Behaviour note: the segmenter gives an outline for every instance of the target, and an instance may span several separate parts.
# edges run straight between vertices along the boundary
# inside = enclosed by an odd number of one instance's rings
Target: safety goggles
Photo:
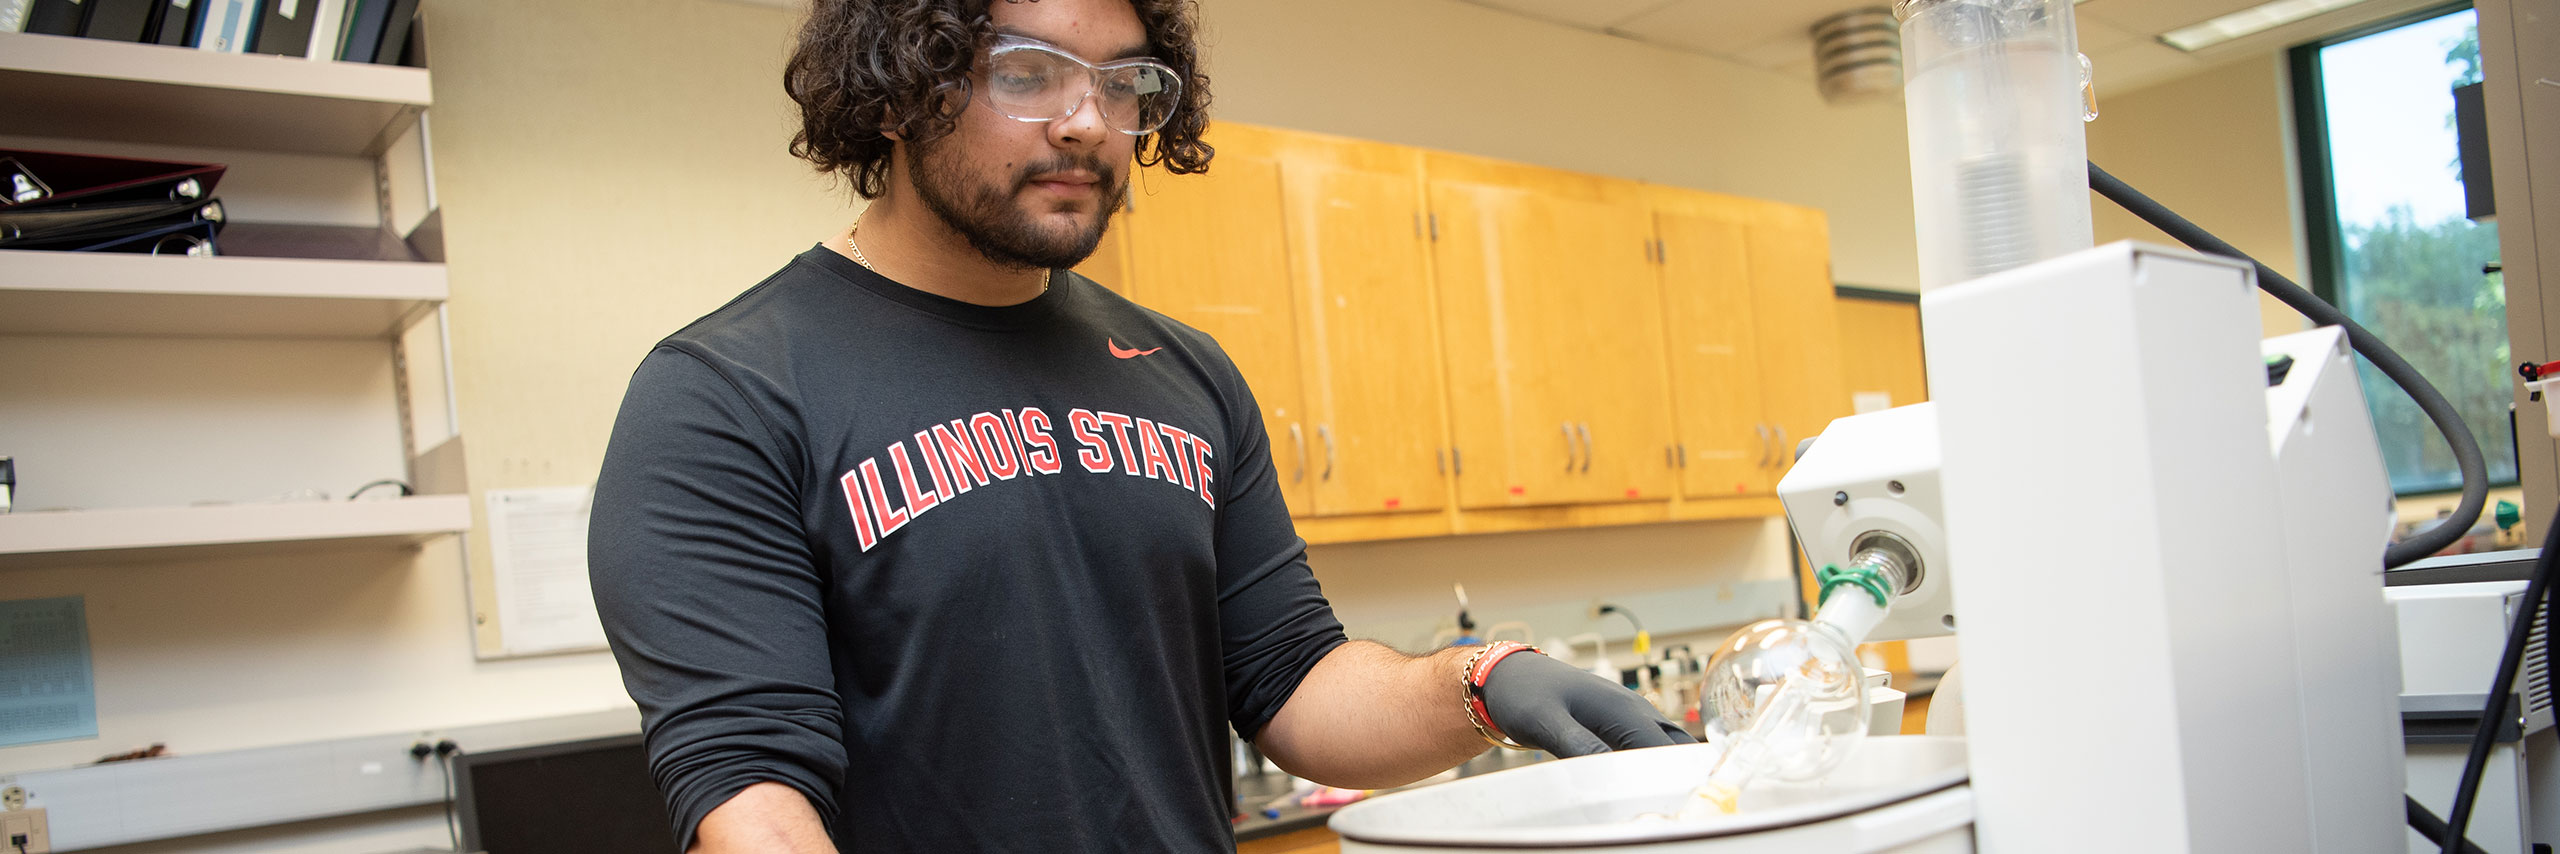
[[[1124,134],[1139,135],[1159,130],[1169,119],[1180,99],[1181,80],[1171,67],[1150,58],[1132,58],[1094,65],[1048,44],[1020,37],[1003,36],[989,49],[984,68],[986,102],[997,112],[1022,122],[1046,122],[1066,118],[1077,112],[1088,97],[1096,101],[1107,126]]]

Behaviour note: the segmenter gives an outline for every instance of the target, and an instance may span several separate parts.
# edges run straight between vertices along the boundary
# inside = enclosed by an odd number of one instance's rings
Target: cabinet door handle
[[[1297,465],[1291,478],[1292,483],[1302,483],[1306,472],[1307,456],[1307,451],[1301,426],[1293,422],[1289,428],[1290,435],[1297,449]]]
[[[1330,434],[1329,425],[1319,425],[1318,434],[1323,444],[1324,450],[1324,467],[1319,479],[1329,481],[1335,465],[1335,444]]]
[[[1758,463],[1758,467],[1766,468],[1769,464],[1770,440],[1768,425],[1763,424],[1755,424],[1755,431],[1762,445],[1763,454]]]
[[[1782,425],[1772,426],[1776,434],[1777,442],[1776,467],[1783,469],[1787,467],[1791,461],[1793,452],[1793,446],[1788,440],[1788,435]]]
[[[1564,469],[1568,474],[1576,471],[1576,437],[1571,422],[1563,422],[1561,427],[1567,450],[1567,458]]]
[[[1685,442],[1676,445],[1678,456],[1677,468],[1685,470],[1686,466],[1686,451]]]
[[[1581,473],[1588,473],[1591,467],[1594,449],[1590,430],[1587,422],[1582,422],[1579,427],[1583,448],[1583,461],[1580,469]]]
[[[1461,450],[1452,446],[1449,451],[1451,470],[1453,476],[1463,477],[1463,466]]]
[[[1667,444],[1665,447],[1665,460],[1666,468],[1676,468],[1676,461],[1673,446]]]
[[[1445,477],[1448,473],[1447,448],[1435,448],[1435,467],[1438,474]]]

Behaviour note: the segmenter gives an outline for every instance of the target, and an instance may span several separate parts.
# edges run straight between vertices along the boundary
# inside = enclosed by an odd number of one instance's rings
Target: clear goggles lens
[[[1096,102],[1108,127],[1132,135],[1150,133],[1165,125],[1180,100],[1181,81],[1168,66],[1150,59],[1128,59],[1097,66],[1042,44],[1004,40],[988,53],[985,93],[989,104],[1004,115],[1025,122],[1055,121],[1073,115],[1090,95]]]

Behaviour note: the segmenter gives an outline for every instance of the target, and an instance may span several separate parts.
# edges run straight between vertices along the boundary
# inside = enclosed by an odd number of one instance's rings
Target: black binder
[[[78,0],[33,0],[25,32],[43,34],[73,36],[78,34],[86,6]]]
[[[219,220],[195,219],[187,222],[166,225],[151,230],[101,239],[82,239],[57,242],[33,242],[10,247],[17,249],[59,251],[186,255],[220,255],[216,241],[223,225]]]
[[[397,64],[416,16],[419,0],[393,0],[384,28],[384,33],[371,61],[378,64]]]
[[[349,6],[346,12],[347,30],[337,57],[341,61],[370,62],[377,51],[386,25],[392,0],[349,0]]]
[[[312,22],[317,13],[318,0],[267,0],[252,52],[300,57],[307,55],[312,34]]]
[[[193,46],[192,38],[198,28],[202,5],[191,0],[155,0],[155,6],[146,41],[157,44],[176,46]]]
[[[171,227],[200,223],[222,224],[227,219],[219,200],[174,202],[114,202],[44,208],[0,211],[0,249],[67,249],[106,243],[139,234],[162,232]]]
[[[80,35],[87,38],[125,42],[139,42],[144,40],[145,30],[155,6],[159,0],[86,0],[87,12]]]

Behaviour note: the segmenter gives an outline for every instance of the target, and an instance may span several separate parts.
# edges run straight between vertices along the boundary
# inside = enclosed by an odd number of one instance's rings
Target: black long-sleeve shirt
[[[1010,307],[974,306],[903,287],[819,246],[727,305],[662,341],[634,373],[596,486],[589,556],[596,602],[627,687],[641,709],[652,770],[686,845],[703,815],[755,781],[783,782],[810,797],[843,851],[1202,851],[1230,847],[1228,725],[1251,737],[1272,718],[1315,662],[1344,640],[1281,501],[1257,405],[1233,364],[1209,337],[1065,272],[1036,300]]]

